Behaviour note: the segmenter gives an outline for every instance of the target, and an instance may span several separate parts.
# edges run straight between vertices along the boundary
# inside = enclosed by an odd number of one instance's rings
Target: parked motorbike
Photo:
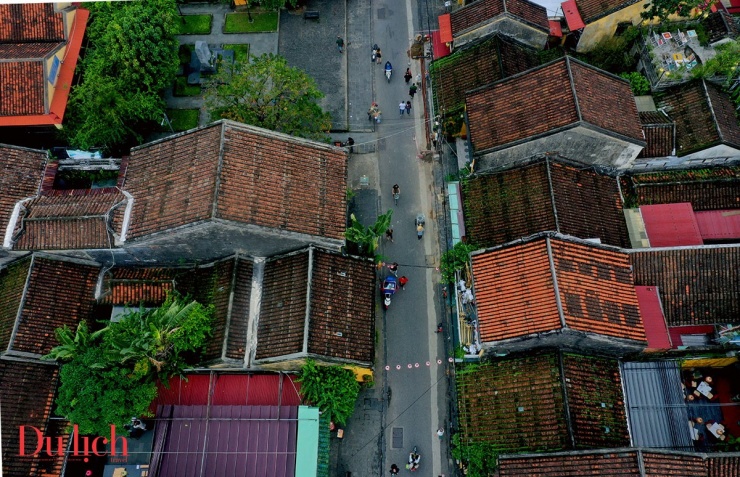
[[[388,309],[391,303],[391,297],[396,293],[398,285],[395,276],[389,276],[384,279],[382,286],[383,299],[383,307],[386,311]]]
[[[388,83],[390,82],[392,73],[392,66],[390,62],[388,60],[385,65],[385,75],[387,79]]]

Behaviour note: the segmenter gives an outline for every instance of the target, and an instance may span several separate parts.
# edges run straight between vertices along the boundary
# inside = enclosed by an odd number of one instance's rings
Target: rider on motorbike
[[[397,202],[400,197],[400,186],[397,184],[395,184],[392,188],[392,195],[397,204]]]
[[[416,471],[419,467],[420,460],[421,456],[416,452],[416,449],[410,453],[406,468],[411,471]]]
[[[385,66],[385,74],[388,81],[390,81],[391,76],[392,72],[392,66],[390,62],[388,61],[386,61]]]

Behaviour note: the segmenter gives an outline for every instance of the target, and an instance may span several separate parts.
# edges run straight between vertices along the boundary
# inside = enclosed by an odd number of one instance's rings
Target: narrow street
[[[385,414],[384,459],[383,469],[385,475],[393,462],[403,469],[412,447],[417,446],[421,459],[421,475],[449,475],[446,447],[448,432],[440,440],[436,433],[438,428],[446,425],[447,398],[443,336],[434,332],[440,316],[435,297],[439,276],[435,269],[440,251],[435,224],[432,162],[424,162],[417,158],[418,152],[425,148],[423,96],[420,91],[412,100],[403,77],[407,67],[411,67],[414,82],[420,72],[419,61],[409,59],[407,52],[418,30],[417,5],[414,0],[373,2],[372,18],[374,35],[370,45],[377,42],[382,52],[382,62],[374,67],[374,97],[383,112],[383,120],[376,128],[380,176],[380,213],[393,208],[394,244],[385,240],[380,250],[386,262],[399,263],[398,275],[410,279],[405,289],[398,292],[384,318],[385,340],[386,386],[391,397]],[[418,212],[426,216],[426,229],[422,240],[417,239],[414,221]],[[402,189],[398,206],[394,205],[391,190],[395,183]],[[385,80],[384,67],[386,60],[394,66],[390,84]],[[411,100],[411,114],[399,115],[399,104]]]

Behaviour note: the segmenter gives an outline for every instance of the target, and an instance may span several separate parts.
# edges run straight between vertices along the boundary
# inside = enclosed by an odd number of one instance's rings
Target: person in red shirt
[[[403,276],[399,278],[399,283],[402,289],[405,289],[405,286],[408,282],[408,278],[404,276]]]

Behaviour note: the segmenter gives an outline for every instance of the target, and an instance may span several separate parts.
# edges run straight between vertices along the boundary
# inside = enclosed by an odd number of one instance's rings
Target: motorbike
[[[416,216],[415,223],[416,228],[417,232],[417,237],[419,240],[423,237],[425,222],[425,218],[424,214],[421,213]]]
[[[372,51],[371,62],[374,63],[376,62],[377,55],[377,51],[379,48],[377,44],[374,44],[372,48]]]
[[[387,79],[388,82],[390,82],[392,73],[392,66],[390,62],[388,60],[385,65],[385,75]]]
[[[383,307],[386,311],[388,309],[391,303],[391,297],[396,293],[398,286],[397,280],[395,276],[389,276],[384,279],[382,286],[383,299]]]
[[[418,470],[420,462],[421,457],[418,453],[416,445],[412,451],[409,456],[408,462],[406,466],[406,469],[412,472]]]

